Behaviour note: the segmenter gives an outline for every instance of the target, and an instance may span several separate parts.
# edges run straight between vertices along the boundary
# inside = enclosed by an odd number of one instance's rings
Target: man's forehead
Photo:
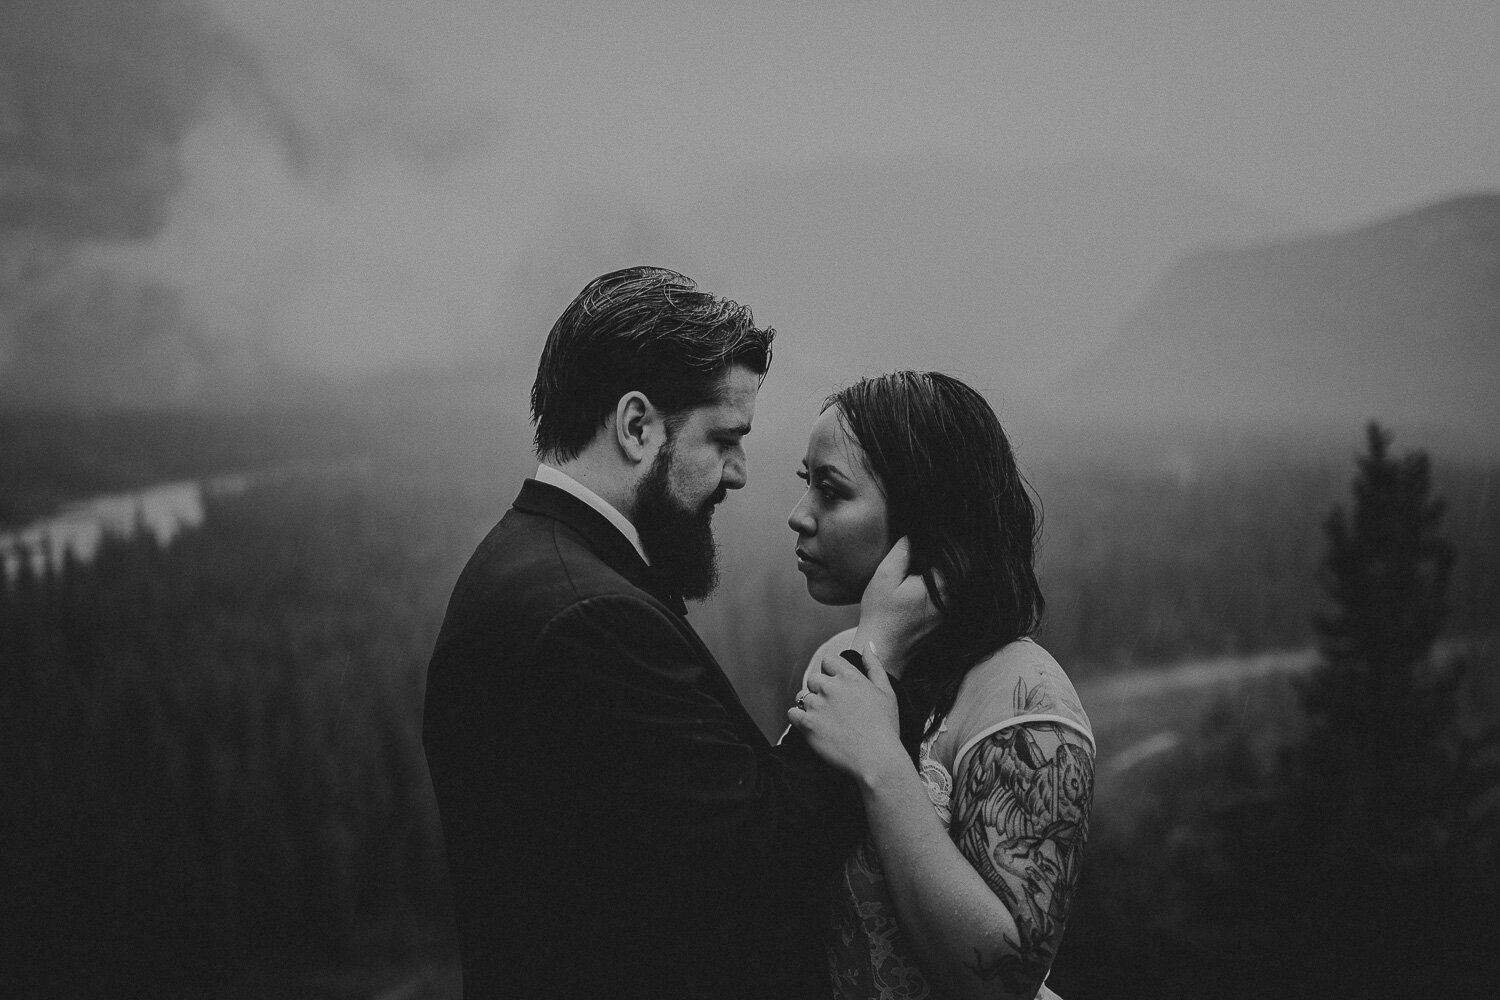
[[[733,433],[741,435],[750,434],[754,409],[754,399],[748,401],[724,402],[709,404],[692,411],[689,421],[698,425],[708,433]]]
[[[698,411],[715,431],[737,431],[741,433],[749,433],[761,380],[759,375],[741,366],[735,366],[726,376],[718,400],[703,407]]]

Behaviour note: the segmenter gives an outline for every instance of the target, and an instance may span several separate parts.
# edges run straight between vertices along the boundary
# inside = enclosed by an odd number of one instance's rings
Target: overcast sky
[[[346,0],[216,0],[231,18],[271,46],[356,52],[400,66],[436,97],[471,102],[494,116],[499,128],[494,156],[523,178],[580,177],[661,196],[742,162],[789,164],[837,156],[948,152],[1014,165],[1083,158],[1158,162],[1212,182],[1272,211],[1323,226],[1343,226],[1457,191],[1500,187],[1500,4],[1443,0],[1263,0],[1257,3],[1179,2],[729,3],[509,3],[484,0],[352,3]]]
[[[800,244],[782,245],[790,276],[736,259],[732,245],[768,202],[745,202],[715,230],[681,235],[734,195],[740,174],[779,178],[765,190],[795,193],[804,172],[831,193],[808,204],[809,238],[869,210],[877,234],[896,205],[840,201],[835,178],[846,163],[863,191],[875,183],[865,169],[905,162],[907,189],[926,162],[1038,176],[1087,164],[1150,170],[1198,199],[1133,261],[1124,252],[1034,293],[1031,315],[1065,314],[1080,287],[1102,300],[1017,351],[1021,364],[1057,373],[1086,353],[1165,265],[1195,238],[1232,242],[1355,226],[1454,194],[1500,188],[1500,4],[1407,0],[1214,2],[792,3],[513,3],[481,0],[208,0],[256,51],[270,101],[222,96],[176,150],[184,178],[165,228],[146,243],[103,244],[93,256],[108,266],[175,285],[220,340],[249,337],[292,359],[350,371],[452,356],[546,323],[585,279],[611,266],[651,261],[684,267],[785,325],[814,328],[856,313],[797,307],[798,286],[839,276],[798,277]],[[896,244],[932,246],[935,273],[950,273],[968,249],[918,221],[888,231]],[[890,273],[872,265],[826,298],[857,303]],[[1089,208],[1117,249],[1141,231],[1101,216],[1097,190]],[[306,148],[289,148],[277,116],[293,118]],[[1050,252],[1080,268],[1077,240]],[[935,316],[936,327],[972,324],[972,316]],[[1023,255],[1033,248],[994,245],[983,253]]]

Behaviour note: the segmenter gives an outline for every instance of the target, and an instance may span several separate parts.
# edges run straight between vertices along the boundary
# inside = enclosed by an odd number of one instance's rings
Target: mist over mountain
[[[1177,263],[1122,325],[1116,337],[1059,384],[1059,392],[1080,406],[1115,417],[1353,427],[1368,419],[1451,436],[1493,452],[1500,428],[1500,194],[1484,194],[1450,199],[1343,233],[1189,254]]]
[[[171,199],[184,180],[176,158],[176,146],[201,115],[214,67],[234,60],[233,45],[199,6],[169,0],[114,4],[69,0],[46,4],[11,0],[4,4],[0,48],[0,264],[0,397],[26,403],[52,397],[112,396],[109,385],[133,386],[144,396],[171,399],[178,373],[187,373],[200,362],[195,337],[181,323],[178,293],[165,283],[122,281],[113,275],[76,267],[74,249],[85,240],[148,239],[165,225]]]
[[[506,146],[520,132],[504,119],[513,94],[463,92],[323,21],[250,16],[230,0],[0,2],[0,376],[0,406],[64,408],[259,405],[327,397],[483,401],[524,414],[523,399],[544,335],[563,306],[594,275],[632,263],[663,263],[747,304],[782,333],[763,414],[803,417],[829,387],[866,373],[904,366],[951,370],[988,392],[1005,417],[1171,419],[1274,415],[1406,419],[1473,427],[1494,411],[1485,379],[1494,361],[1493,203],[1483,197],[1456,203],[1441,219],[1420,212],[1341,236],[1291,238],[1307,227],[1175,168],[1103,155],[1018,167],[959,153],[830,158],[814,150],[793,166],[746,157],[706,163],[695,185],[655,192],[549,171],[548,149]]]
[[[705,266],[787,332],[790,352],[835,379],[900,366],[950,369],[1004,394],[1023,394],[1045,384],[1103,340],[1169,261],[1189,248],[1263,237],[1290,229],[1290,224],[1207,185],[1152,164],[1079,162],[1024,169],[936,157],[877,162],[841,160],[797,169],[744,171],[705,186],[684,215],[704,249]]]
[[[1088,163],[1022,170],[942,156],[830,161],[792,168],[744,167],[705,176],[698,188],[664,202],[570,182],[526,188],[489,151],[500,123],[472,104],[418,84],[370,50],[315,34],[249,35],[218,6],[187,0],[9,2],[1,51],[0,128],[8,138],[0,155],[0,405],[37,408],[242,406],[320,397],[342,382],[342,394],[432,395],[448,372],[464,398],[482,397],[482,379],[494,377],[496,400],[516,397],[558,312],[589,278],[625,264],[651,262],[680,268],[711,289],[743,300],[783,333],[778,369],[799,414],[836,381],[899,365],[953,369],[1002,394],[1025,394],[1099,341],[1167,262],[1188,247],[1267,236],[1288,224],[1205,185],[1152,165]]]
[[[503,276],[490,365],[502,350],[508,375],[493,376],[514,395],[529,382],[546,333],[573,295],[593,276],[626,264],[655,263],[683,270],[704,287],[752,306],[757,320],[778,330],[774,376],[765,383],[757,423],[771,435],[787,410],[798,436],[828,390],[863,374],[899,367],[947,369],[975,381],[998,401],[1019,403],[1101,340],[1165,267],[1184,249],[1284,232],[1290,225],[1208,186],[1147,164],[1074,163],[1026,171],[938,156],[883,161],[841,160],[785,169],[748,167],[706,182],[678,203],[658,206],[611,201],[608,191],[564,192],[558,201],[567,207],[520,237],[527,250]],[[477,348],[464,367],[469,379],[487,356]]]
[[[202,113],[209,79],[240,58],[233,41],[199,5],[174,0],[103,4],[93,0],[57,0],[47,3],[8,0],[2,5],[5,30],[0,33],[0,66],[4,66],[0,132],[0,229],[64,238],[148,237],[164,225],[167,201],[183,180],[175,159],[175,147]]]
[[[302,331],[285,332],[277,314],[288,282],[263,278],[268,258],[307,275],[327,265],[276,253],[292,217],[316,228],[324,214],[307,210],[353,186],[366,163],[435,173],[484,144],[487,123],[464,106],[433,107],[397,70],[359,51],[294,51],[266,48],[225,21],[219,8],[201,0],[5,0],[0,5],[0,372],[0,404],[32,408],[90,409],[246,405],[316,393],[325,380],[284,347]],[[228,242],[213,246],[211,233],[227,234]]]

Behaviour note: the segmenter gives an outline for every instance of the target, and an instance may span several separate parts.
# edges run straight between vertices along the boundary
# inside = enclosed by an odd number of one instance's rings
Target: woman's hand
[[[940,623],[943,616],[931,599],[923,576],[909,572],[911,546],[908,538],[904,536],[897,540],[877,568],[862,595],[860,617],[855,637],[855,649],[863,649],[866,643],[872,643],[885,654],[892,675],[901,676],[916,643]]]
[[[788,721],[803,734],[812,748],[834,767],[871,788],[899,770],[911,770],[910,761],[899,739],[897,699],[874,646],[866,643],[863,654],[864,672],[837,653],[826,655],[817,672],[810,677],[796,703],[788,712]]]

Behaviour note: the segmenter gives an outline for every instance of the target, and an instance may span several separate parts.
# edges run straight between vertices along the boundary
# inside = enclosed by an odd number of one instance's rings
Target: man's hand
[[[805,736],[810,746],[831,765],[858,780],[865,788],[874,788],[892,774],[911,770],[911,763],[900,741],[897,699],[875,648],[865,645],[862,670],[838,653],[826,653],[818,671],[808,678],[803,692],[787,714],[788,721]]]
[[[894,676],[901,677],[915,643],[938,625],[943,616],[931,599],[922,576],[909,574],[910,540],[904,536],[897,540],[877,568],[862,596],[860,618],[854,639],[856,650],[872,644],[883,658],[886,671]]]

